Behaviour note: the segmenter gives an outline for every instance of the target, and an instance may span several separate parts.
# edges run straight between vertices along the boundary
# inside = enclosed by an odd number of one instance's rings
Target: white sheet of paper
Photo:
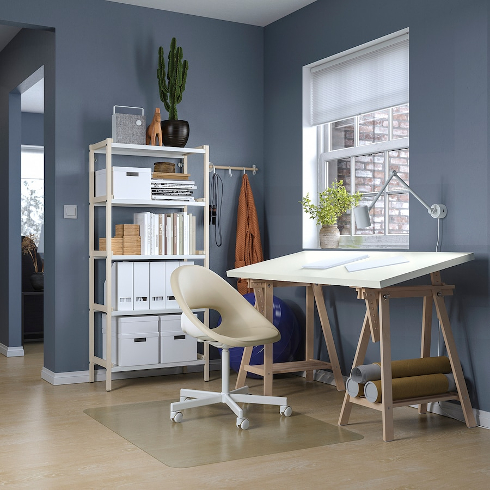
[[[306,264],[301,267],[304,269],[326,269],[342,265],[364,259],[369,257],[369,255],[364,253],[354,254],[345,254],[339,253],[332,257],[319,261]]]
[[[407,258],[403,256],[399,256],[397,257],[391,257],[380,259],[365,261],[360,263],[350,264],[344,265],[348,272],[352,272],[369,269],[376,268],[410,262]]]

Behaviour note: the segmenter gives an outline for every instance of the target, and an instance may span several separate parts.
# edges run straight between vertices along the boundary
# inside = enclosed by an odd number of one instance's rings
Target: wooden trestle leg
[[[394,440],[393,413],[392,380],[391,357],[390,327],[389,308],[389,295],[380,292],[379,302],[380,308],[380,314],[381,336],[380,342],[381,360],[381,380],[382,402],[383,441],[388,442]]]
[[[370,327],[368,310],[366,312],[358,344],[353,363],[352,368],[363,364],[366,352],[369,343]],[[346,391],[340,414],[338,425],[347,425],[349,420],[350,415],[353,403],[350,400],[350,396]]]
[[[345,391],[345,385],[341,371],[339,362],[328,316],[324,300],[322,286],[314,283],[312,286],[317,308],[326,344],[331,366],[334,376],[336,387],[338,391]]]

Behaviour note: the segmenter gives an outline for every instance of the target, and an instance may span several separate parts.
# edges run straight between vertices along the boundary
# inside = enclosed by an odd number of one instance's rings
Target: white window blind
[[[409,37],[407,33],[348,52],[343,56],[337,56],[311,68],[311,125],[317,125],[322,124],[385,108],[408,103],[409,99]]]

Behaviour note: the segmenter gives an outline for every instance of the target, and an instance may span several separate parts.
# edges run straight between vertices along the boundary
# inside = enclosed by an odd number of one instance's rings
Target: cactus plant
[[[177,47],[175,36],[171,41],[170,50],[168,56],[168,66],[166,71],[163,47],[160,46],[158,53],[158,64],[157,75],[159,87],[159,92],[160,98],[163,103],[165,108],[169,115],[168,120],[178,120],[177,109],[177,104],[182,101],[182,95],[185,89],[188,67],[188,60],[182,60],[183,56],[182,47]]]

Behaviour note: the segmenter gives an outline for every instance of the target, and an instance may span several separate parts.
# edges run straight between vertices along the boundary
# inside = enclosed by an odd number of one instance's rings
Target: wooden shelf
[[[112,255],[111,260],[114,261],[139,261],[162,260],[168,261],[171,260],[203,260],[207,257],[203,254],[195,254],[193,255]],[[106,259],[108,256],[107,252],[103,251],[93,251],[93,259]]]
[[[89,296],[91,300],[89,306],[89,379],[92,383],[95,379],[95,365],[106,367],[106,391],[112,390],[112,372],[145,370],[204,364],[204,380],[209,381],[209,370],[208,347],[205,343],[204,360],[185,362],[146,365],[142,366],[115,366],[95,355],[95,316],[101,313],[107,315],[106,321],[111,325],[111,317],[125,317],[161,315],[182,313],[181,309],[114,311],[111,296],[106,301],[106,305],[94,303],[93,299],[97,293],[95,282],[97,278],[95,271],[95,260],[105,260],[105,270],[106,284],[112,285],[112,266],[114,262],[129,261],[133,262],[148,261],[200,261],[205,268],[209,268],[209,146],[196,148],[182,148],[114,143],[111,137],[89,146]],[[115,255],[110,251],[94,250],[96,219],[105,222],[105,233],[108,238],[113,232],[113,217],[110,211],[113,207],[138,208],[159,208],[185,210],[192,208],[203,209],[198,214],[203,221],[203,249],[191,255]],[[95,197],[95,154],[104,154],[106,160],[102,163],[108,176],[112,175],[113,159],[114,155],[125,156],[152,157],[161,159],[172,158],[182,161],[182,173],[188,174],[189,156],[196,155],[201,156],[203,177],[202,197],[195,201],[169,200],[156,200],[114,199],[109,195]],[[113,352],[114,347],[112,339],[106,332],[105,337],[107,352]],[[96,207],[106,207],[105,216],[98,216],[95,212]],[[209,325],[209,310],[193,310],[204,313],[204,322]],[[192,165],[198,163],[193,161]]]
[[[181,157],[196,154],[204,154],[205,150],[202,148],[183,148],[159,146],[112,143],[111,146],[111,151],[113,155],[156,157],[181,158]],[[107,140],[89,146],[96,154],[102,154],[106,152]]]
[[[406,399],[393,401],[393,408],[414,405],[445,401],[452,400],[459,400],[458,394],[454,392],[450,392],[442,394],[421,397],[417,397]],[[354,397],[350,396],[349,401],[355,404],[381,411],[384,409],[382,403],[374,403],[369,401],[363,397]]]
[[[195,207],[205,207],[206,203],[203,201],[177,201],[149,200],[145,201],[125,199],[113,199],[110,201],[112,206],[121,207],[142,207],[149,208],[153,207],[172,208]],[[92,198],[90,202],[96,206],[104,206],[108,204],[107,196],[100,196],[95,198]]]
[[[183,312],[179,309],[164,309],[160,310],[137,310],[123,311],[125,310],[117,311],[112,311],[111,315],[114,317],[138,316],[146,316],[170,314],[180,314]],[[197,309],[193,312],[203,312],[203,309]]]
[[[119,372],[141,370],[145,370],[167,368],[189,366],[202,365],[206,362],[203,360],[198,360],[194,361],[189,361],[173,363],[155,364],[144,365],[130,366],[112,366],[112,372]]]

